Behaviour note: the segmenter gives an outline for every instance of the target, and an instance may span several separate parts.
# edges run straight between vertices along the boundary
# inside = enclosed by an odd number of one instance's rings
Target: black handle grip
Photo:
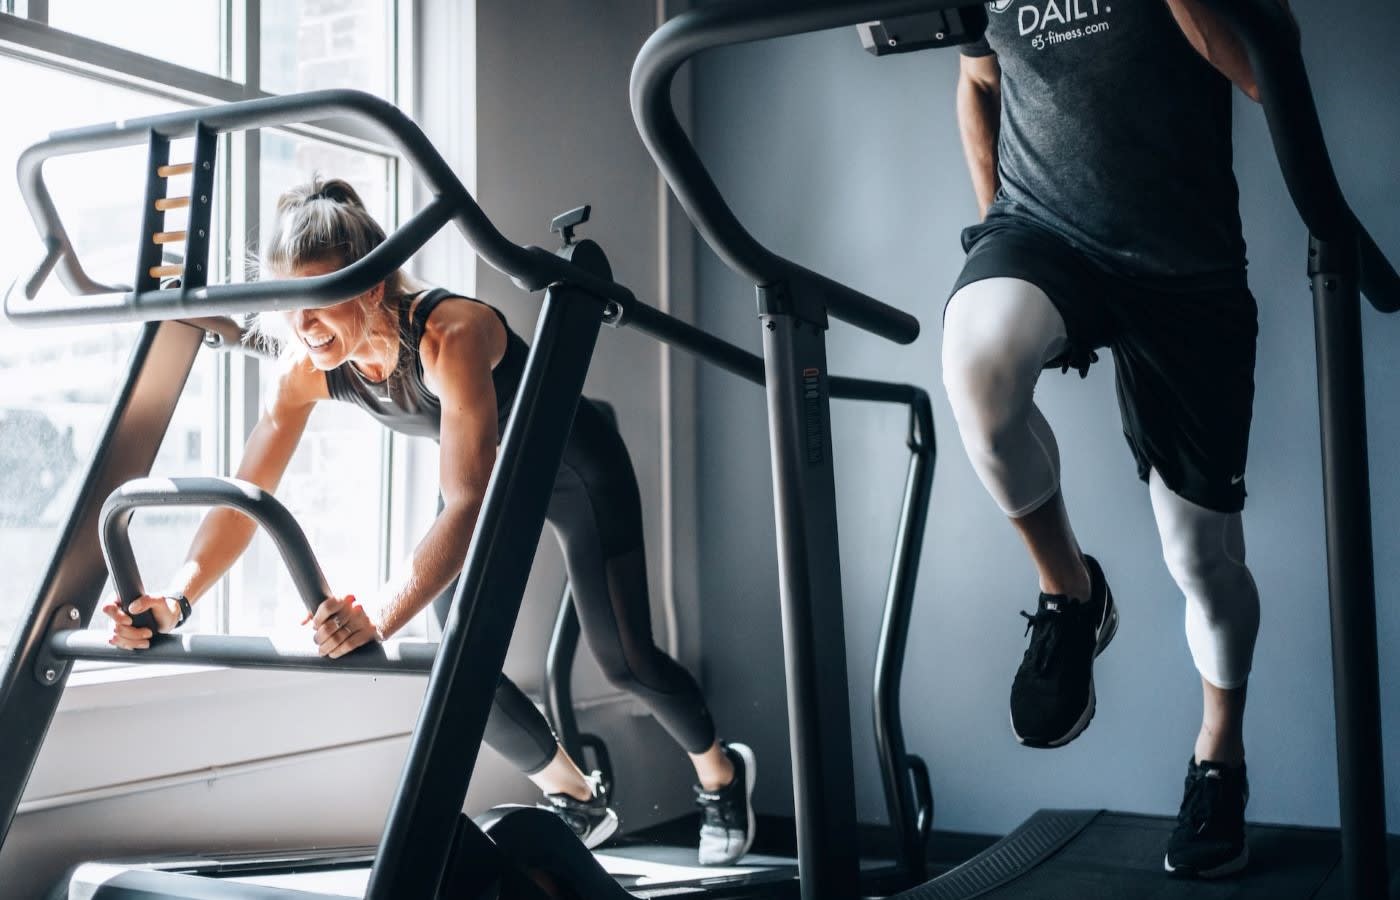
[[[128,533],[132,515],[138,508],[164,506],[227,506],[245,513],[268,532],[278,549],[307,610],[313,613],[330,594],[329,586],[302,529],[288,510],[269,493],[249,482],[231,478],[205,477],[140,478],[126,483],[110,495],[102,508],[99,529],[100,544],[123,610],[145,591]],[[154,618],[148,611],[132,618],[136,626],[158,630]]]

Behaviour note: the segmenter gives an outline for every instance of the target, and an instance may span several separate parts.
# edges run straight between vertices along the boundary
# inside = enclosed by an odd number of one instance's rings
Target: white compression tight
[[[1064,320],[1041,288],[1023,280],[997,277],[968,284],[951,299],[944,316],[943,379],[964,445],[981,480],[1005,514],[1015,519],[1035,511],[1059,490],[1060,453],[1051,428],[1032,400],[1042,367],[1068,347]],[[1186,632],[1194,663],[1204,679],[1219,688],[1242,687],[1249,675],[1259,620],[1259,602],[1254,580],[1245,564],[1242,516],[1206,509],[1173,493],[1153,471],[1149,491],[1168,569],[1186,598]]]

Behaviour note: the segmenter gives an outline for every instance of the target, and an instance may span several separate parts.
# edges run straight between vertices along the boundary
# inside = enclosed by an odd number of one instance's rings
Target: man
[[[1032,400],[1039,372],[1049,366],[1086,373],[1100,347],[1112,349],[1125,435],[1150,494],[1168,568],[1186,597],[1186,631],[1203,690],[1203,721],[1188,768],[1185,797],[1163,864],[1172,874],[1213,878],[1241,870],[1248,862],[1243,816],[1248,794],[1242,724],[1259,613],[1257,590],[1244,560],[1242,514],[1258,314],[1250,291],[1232,165],[1231,82],[1257,101],[1257,89],[1245,49],[1221,19],[1195,0],[998,0],[990,4],[986,38],[964,48],[957,97],[961,133],[983,220],[962,235],[969,257],[946,308],[942,374],[962,437],[978,475],[1020,534],[1038,571],[1041,593],[1035,615],[1025,614],[1030,642],[1010,692],[1013,732],[1028,747],[1061,747],[1080,735],[1095,713],[1093,661],[1114,636],[1119,616],[1101,566],[1076,543],[1059,483],[1059,454],[1053,433]]]

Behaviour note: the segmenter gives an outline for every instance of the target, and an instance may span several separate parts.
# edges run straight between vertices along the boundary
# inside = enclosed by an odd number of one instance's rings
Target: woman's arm
[[[1165,0],[1185,36],[1200,55],[1257,103],[1260,99],[1256,78],[1243,43],[1218,14],[1202,5],[1196,0]],[[1287,0],[1278,0],[1287,9]]]
[[[338,657],[371,640],[387,638],[399,630],[438,596],[459,572],[472,537],[496,455],[498,433],[492,368],[505,352],[506,332],[493,310],[479,303],[444,303],[432,312],[420,348],[426,380],[441,402],[440,451],[440,488],[444,506],[415,550],[405,577],[387,586],[372,617],[348,597],[346,602],[329,601],[315,614],[316,640],[323,655]]]
[[[279,375],[273,397],[248,439],[237,475],[270,492],[277,487],[300,440],[316,400],[326,397],[325,377],[303,358],[287,364]],[[237,510],[222,507],[211,510],[205,517],[192,542],[186,561],[167,582],[163,594],[182,594],[193,604],[226,573],[249,545],[257,527],[253,520]],[[150,630],[132,627],[129,617],[114,599],[102,608],[116,622],[113,644],[129,649],[149,647]],[[131,614],[149,610],[155,615],[161,631],[168,631],[178,620],[179,611],[162,597],[145,595],[130,605]]]

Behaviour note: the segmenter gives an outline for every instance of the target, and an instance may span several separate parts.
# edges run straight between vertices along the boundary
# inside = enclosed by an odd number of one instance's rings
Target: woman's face
[[[382,287],[377,287],[369,292],[327,307],[299,309],[283,313],[296,338],[306,349],[313,366],[322,370],[333,369],[352,359],[358,359],[367,353],[371,319],[370,311],[378,302]],[[320,276],[337,270],[341,267],[330,260],[299,265],[292,273],[293,278]]]

